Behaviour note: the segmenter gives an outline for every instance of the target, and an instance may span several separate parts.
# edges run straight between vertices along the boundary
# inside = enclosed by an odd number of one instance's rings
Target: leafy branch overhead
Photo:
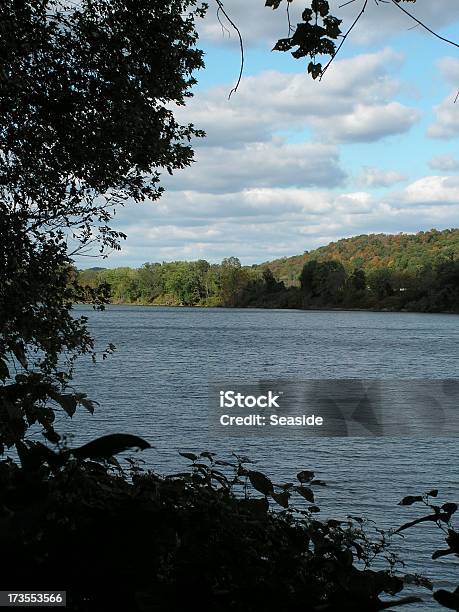
[[[357,3],[357,11],[355,19],[344,32],[341,27],[343,20],[330,13],[330,6],[327,0],[312,0],[309,7],[304,9],[301,16],[301,22],[297,24],[296,29],[291,26],[290,19],[289,7],[293,0],[286,0],[289,29],[289,36],[278,40],[273,49],[277,51],[290,51],[294,58],[299,59],[309,56],[308,72],[313,79],[322,78],[324,74],[340,50],[346,39],[364,14],[370,0],[352,0],[344,1],[338,8]],[[441,36],[403,7],[401,3],[415,3],[417,0],[386,0],[383,4],[391,4],[410,18],[419,26],[441,40],[456,47],[459,47],[457,43]],[[283,4],[285,0],[266,0],[265,6],[276,10]],[[323,63],[316,58],[325,58],[327,63]],[[374,0],[379,7],[380,2]]]
[[[296,59],[311,57],[308,67],[308,71],[314,79],[322,75],[322,64],[316,61],[316,56],[324,55],[333,56],[337,53],[336,41],[341,33],[340,27],[342,20],[330,14],[330,8],[327,0],[312,0],[310,8],[305,8],[302,14],[302,22],[298,24],[292,35],[287,38],[279,39],[272,50],[283,51],[292,51],[292,56]],[[277,9],[283,0],[266,0],[266,6]],[[288,4],[293,0],[287,0]]]

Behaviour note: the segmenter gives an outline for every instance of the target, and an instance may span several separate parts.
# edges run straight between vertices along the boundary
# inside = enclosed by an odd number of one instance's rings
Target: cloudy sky
[[[225,7],[243,34],[246,56],[244,76],[237,93],[227,100],[239,72],[239,44],[234,31],[229,36],[216,19],[215,3],[211,0],[209,15],[200,26],[201,46],[205,51],[206,69],[200,72],[194,98],[177,115],[181,122],[192,122],[207,132],[207,138],[196,143],[196,164],[164,180],[167,191],[160,201],[128,206],[118,214],[116,225],[129,236],[122,249],[100,265],[138,266],[145,262],[203,258],[214,262],[228,256],[238,256],[245,265],[300,253],[340,238],[375,232],[397,233],[459,226],[459,103],[453,104],[459,85],[459,49],[444,43],[415,26],[393,3],[369,2],[367,12],[322,81],[313,81],[305,73],[306,62],[293,59],[289,54],[270,52],[276,39],[287,35],[287,15],[281,7],[276,12],[264,7],[264,0],[226,0]],[[459,42],[459,3],[448,0],[421,0],[403,5],[440,34]],[[363,0],[356,0],[337,12],[349,25],[359,10]],[[292,7],[304,8],[303,0],[294,0]],[[94,260],[81,262],[82,268],[94,265]]]

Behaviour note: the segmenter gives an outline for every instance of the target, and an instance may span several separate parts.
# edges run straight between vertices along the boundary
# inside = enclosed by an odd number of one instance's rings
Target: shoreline
[[[130,306],[160,308],[174,308],[178,309],[185,308],[191,309],[216,310],[259,310],[311,312],[361,312],[411,314],[428,314],[433,315],[438,314],[447,315],[459,315],[459,311],[432,311],[434,312],[416,310],[381,308],[383,309],[373,308],[330,307],[292,308],[282,308],[258,306],[216,306],[194,305],[172,304],[159,304],[132,302],[111,302],[105,306]],[[77,304],[84,305],[82,302]]]

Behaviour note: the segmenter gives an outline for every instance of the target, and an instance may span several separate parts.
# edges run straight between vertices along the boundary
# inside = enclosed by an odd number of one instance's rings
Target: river
[[[185,463],[177,451],[215,451],[225,459],[233,451],[241,452],[256,461],[256,468],[279,480],[291,481],[299,469],[311,469],[328,484],[317,492],[317,502],[324,513],[338,519],[350,514],[367,516],[385,527],[394,527],[421,514],[422,508],[396,506],[403,496],[439,488],[441,501],[458,502],[458,438],[409,437],[355,438],[274,438],[266,437],[234,438],[210,435],[208,428],[208,383],[214,380],[228,380],[249,383],[261,380],[349,379],[440,379],[457,377],[459,356],[459,319],[457,315],[376,312],[174,308],[112,305],[105,312],[94,312],[90,307],[76,306],[76,314],[88,315],[90,328],[100,349],[112,341],[117,347],[115,354],[96,364],[81,360],[77,367],[74,386],[100,403],[100,407],[92,417],[80,410],[73,422],[65,421],[64,428],[80,442],[102,434],[118,431],[133,433],[146,437],[155,448],[142,454],[148,465],[163,474],[184,468]],[[399,546],[411,572],[425,573],[435,578],[436,588],[458,583],[457,562],[450,558],[434,561],[428,559],[434,550],[444,547],[441,535],[433,526],[421,525],[409,531]],[[427,602],[409,609],[432,609]]]

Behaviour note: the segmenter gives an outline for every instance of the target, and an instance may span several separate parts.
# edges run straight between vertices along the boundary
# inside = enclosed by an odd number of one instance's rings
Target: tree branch
[[[459,48],[459,44],[444,37],[443,37],[434,31],[418,19],[408,11],[401,6],[397,0],[391,0],[394,5],[408,16],[418,24],[434,36],[443,41],[458,48]]]
[[[230,99],[232,94],[236,92],[240,84],[242,77],[244,66],[244,52],[243,41],[241,33],[239,29],[233,21],[226,12],[222,3],[221,0],[215,0],[219,8],[219,9],[236,32],[237,32],[239,40],[240,45],[241,57],[241,63],[239,75],[236,84],[229,93],[228,99]]]
[[[339,52],[348,36],[354,28],[364,13],[368,4],[368,0],[365,0],[361,10],[354,21],[350,27],[344,35],[340,43],[335,52],[323,69],[320,76],[319,81],[321,81],[325,73]]]

